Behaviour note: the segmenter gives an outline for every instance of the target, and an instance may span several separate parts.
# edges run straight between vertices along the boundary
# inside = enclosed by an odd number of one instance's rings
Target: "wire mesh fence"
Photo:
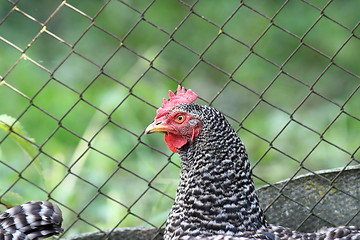
[[[98,1],[48,1],[0,0],[0,197],[2,205],[10,205],[32,200],[49,199],[59,204],[64,214],[64,238],[84,232],[123,227],[145,226],[159,228],[163,226],[174,197],[179,175],[179,158],[168,150],[159,136],[143,136],[145,127],[151,122],[168,89],[174,90],[178,84],[194,90],[200,97],[199,103],[211,105],[225,114],[247,146],[253,168],[255,182],[257,187],[318,170],[359,164],[360,96],[359,14],[360,4],[357,0],[347,1],[217,1],[213,0],[161,1],[102,0]],[[330,187],[323,195],[329,194],[337,177],[327,180]],[[316,203],[309,211],[310,216],[316,209]],[[360,215],[358,210],[348,222]],[[278,190],[281,195],[286,186]]]

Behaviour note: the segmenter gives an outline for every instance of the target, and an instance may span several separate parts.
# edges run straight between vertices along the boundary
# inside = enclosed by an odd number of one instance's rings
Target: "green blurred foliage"
[[[81,1],[19,1],[15,10],[10,2],[2,1],[0,5],[0,74],[5,82],[0,83],[0,113],[14,117],[36,141],[38,156],[29,158],[12,140],[6,132],[0,132],[0,173],[2,183],[0,197],[5,198],[13,192],[19,193],[26,201],[33,200],[54,199],[62,204],[65,222],[66,235],[115,227],[162,226],[174,200],[158,192],[164,192],[173,197],[177,186],[180,160],[167,149],[160,135],[143,136],[143,131],[155,116],[155,111],[170,89],[175,90],[179,81],[200,95],[199,103],[212,105],[226,114],[246,145],[254,169],[256,186],[260,186],[311,171],[358,164],[359,158],[359,81],[360,69],[358,13],[360,2],[356,0],[338,1],[310,0],[312,6],[301,1],[243,1],[199,1],[190,13],[189,8],[180,2],[159,0],[150,5],[150,1]],[[28,165],[34,164],[41,159],[43,163],[44,191],[38,188],[42,182]],[[325,6],[324,13],[327,17],[321,16],[321,11]],[[39,23],[46,23],[43,28]]]

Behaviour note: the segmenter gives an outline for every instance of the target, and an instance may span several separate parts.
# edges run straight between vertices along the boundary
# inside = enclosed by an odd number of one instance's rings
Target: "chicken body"
[[[52,236],[53,235],[60,234],[63,230],[61,229],[62,219],[62,214],[60,209],[55,204],[45,201],[33,201],[8,209],[0,215],[0,240],[27,240],[40,239]]]
[[[233,234],[246,231],[254,231],[267,225],[262,211],[259,204],[251,177],[250,167],[244,146],[224,117],[212,108],[192,104],[179,106],[173,111],[187,112],[202,122],[202,130],[193,142],[190,141],[179,150],[181,160],[181,177],[175,201],[167,223],[166,231],[167,239],[174,239],[178,236],[187,235],[195,236],[199,233],[224,234]]]
[[[279,239],[327,240],[338,239],[360,240],[360,227],[343,227],[327,229],[322,232],[310,233],[300,233],[287,228],[268,224],[259,203],[251,176],[250,164],[244,145],[224,116],[216,109],[191,103],[180,103],[172,107],[166,114],[156,118],[153,124],[147,128],[146,133],[159,132],[164,132],[166,141],[170,149],[179,153],[181,160],[181,170],[180,181],[175,200],[167,221],[164,237],[165,240],[188,240],[192,239],[213,240]],[[177,134],[183,134],[182,137],[187,140],[185,144],[180,141]],[[191,127],[198,127],[199,131],[191,130]],[[174,144],[168,142],[174,139],[176,139]],[[172,146],[181,146],[174,150]],[[198,132],[194,138],[194,132]]]

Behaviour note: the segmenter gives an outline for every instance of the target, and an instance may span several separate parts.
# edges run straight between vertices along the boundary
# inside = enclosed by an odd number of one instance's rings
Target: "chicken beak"
[[[165,132],[163,133],[169,132],[170,129],[171,131],[171,128],[167,126],[162,125],[162,123],[160,122],[154,122],[150,124],[145,130],[145,134],[150,134],[156,132]]]

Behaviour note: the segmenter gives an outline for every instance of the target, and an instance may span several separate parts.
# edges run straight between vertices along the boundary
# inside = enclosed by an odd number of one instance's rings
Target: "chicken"
[[[33,201],[11,208],[0,214],[0,240],[25,240],[40,239],[52,236],[53,235],[59,234],[64,230],[61,228],[62,220],[62,214],[60,209],[55,204],[45,201]]]
[[[266,220],[257,197],[251,175],[251,169],[245,147],[222,113],[211,107],[198,105],[193,103],[198,97],[193,91],[179,87],[176,95],[169,90],[169,100],[164,99],[162,106],[158,109],[154,122],[147,127],[145,133],[151,133],[160,132],[165,133],[164,140],[170,150],[180,155],[181,161],[181,168],[180,181],[173,206],[167,220],[164,237],[165,240],[188,240],[192,239],[215,240],[278,239],[347,239],[351,240],[360,239],[360,227],[342,227],[326,229],[322,231],[313,233],[300,233],[285,227],[271,225]]]

